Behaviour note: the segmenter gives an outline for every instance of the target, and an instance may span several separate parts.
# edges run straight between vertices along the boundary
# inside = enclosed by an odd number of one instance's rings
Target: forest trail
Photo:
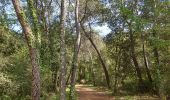
[[[161,100],[156,96],[143,95],[139,96],[140,95],[136,96],[138,95],[134,96],[112,96],[108,94],[111,94],[107,91],[101,90],[91,86],[85,85],[76,85],[76,90],[78,94],[78,100]]]
[[[98,90],[94,89],[89,86],[85,85],[76,85],[76,90],[78,94],[78,100],[115,100],[114,97],[108,95],[108,92]]]

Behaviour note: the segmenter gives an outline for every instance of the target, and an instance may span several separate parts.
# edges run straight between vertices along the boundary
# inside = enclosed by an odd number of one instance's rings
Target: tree
[[[75,88],[76,76],[76,72],[78,65],[78,56],[80,47],[80,43],[81,39],[80,41],[81,37],[80,31],[79,18],[79,0],[75,0],[75,18],[76,32],[76,40],[74,48],[74,51],[72,64],[71,79],[70,95],[70,100],[74,100],[75,98]]]
[[[36,44],[39,44],[36,41],[37,38],[34,36],[32,31],[27,21],[24,13],[22,8],[21,8],[19,0],[12,0],[13,5],[15,9],[15,11],[17,15],[17,17],[22,27],[25,37],[25,39],[26,39],[29,50],[30,60],[31,58],[32,72],[32,99],[35,100],[39,100],[40,98],[40,74],[39,70],[40,66],[38,57],[39,53],[38,55],[38,49]]]
[[[66,100],[66,51],[65,36],[65,29],[66,13],[66,0],[61,0],[61,10],[60,25],[60,59],[61,63],[60,70],[60,100]]]
[[[152,86],[153,81],[150,70],[149,69],[149,65],[146,53],[145,48],[145,42],[144,37],[144,33],[141,32],[142,46],[142,50],[144,62],[146,70],[147,76],[149,80],[149,81],[151,84]]]
[[[132,27],[130,23],[129,26],[130,41],[131,55],[133,61],[136,71],[139,81],[139,89],[144,89],[143,88],[143,80],[141,70],[140,70],[138,62],[136,57],[135,50],[135,43],[134,34],[133,36],[134,32],[132,31]],[[142,91],[144,90],[140,90]]]
[[[11,0],[0,0],[0,81],[0,99],[31,99],[35,100],[44,99],[50,100],[54,98],[62,100],[67,99],[67,96],[72,100],[76,99],[76,83],[85,84],[92,84],[95,86],[100,86],[105,87],[112,91],[114,95],[128,93],[135,95],[142,92],[142,95],[148,94],[159,95],[155,98],[165,99],[166,95],[170,95],[170,81],[169,77],[170,65],[170,27],[170,13],[169,0],[68,0]],[[66,95],[68,86],[70,88],[69,95]],[[110,33],[105,36],[102,36],[106,33]]]
[[[108,71],[105,64],[103,59],[98,49],[97,48],[97,47],[90,36],[89,36],[84,27],[82,23],[80,23],[82,29],[85,35],[89,40],[96,51],[98,55],[100,61],[102,65],[105,75],[108,88],[112,88],[110,86],[110,80],[109,76]]]

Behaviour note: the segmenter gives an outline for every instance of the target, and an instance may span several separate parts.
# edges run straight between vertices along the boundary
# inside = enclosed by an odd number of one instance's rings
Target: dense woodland
[[[89,84],[98,87],[107,87],[113,96],[120,95],[146,95],[155,96],[161,100],[170,100],[170,0],[0,0],[0,100],[76,100],[78,95],[75,88],[75,84]],[[96,26],[102,27],[103,25],[107,26],[111,31],[105,36],[101,35],[101,31],[95,30]]]

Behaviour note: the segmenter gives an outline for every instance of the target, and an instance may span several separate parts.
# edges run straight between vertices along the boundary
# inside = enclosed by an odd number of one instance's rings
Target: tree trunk
[[[38,51],[36,44],[37,44],[36,42],[36,38],[35,38],[31,29],[30,26],[29,26],[22,8],[21,8],[19,0],[12,0],[13,5],[16,13],[17,15],[17,17],[22,27],[25,37],[25,39],[26,39],[29,50],[30,60],[31,58],[32,72],[32,91],[31,96],[32,94],[32,100],[39,100],[40,98],[40,76],[39,72],[40,74],[39,67],[40,67],[39,63],[38,54],[39,56]]]
[[[82,78],[82,66],[80,64],[78,71],[78,81],[80,84],[80,82]]]
[[[159,55],[157,47],[154,47],[153,52],[154,52],[154,56],[156,69],[157,76],[156,81],[156,87],[158,94],[162,99],[164,94],[164,93],[161,92],[161,79],[160,74],[161,76],[160,71],[160,64]],[[154,32],[153,34],[153,38],[154,36],[156,39],[157,35],[156,37],[156,32]]]
[[[76,33],[77,37],[76,38],[76,42],[74,48],[73,60],[72,65],[73,63],[72,67],[71,80],[70,95],[70,100],[74,100],[75,98],[75,86],[76,76],[76,72],[78,64],[78,56],[80,45],[80,41],[81,37],[80,30],[79,20],[77,19],[79,19],[78,15],[79,17],[78,11],[79,13],[79,0],[76,0],[75,5],[75,19],[76,29]]]
[[[40,100],[40,71],[39,66],[40,68],[39,63],[37,57],[38,59],[37,55],[38,57],[38,52],[36,48],[30,48],[30,52],[31,56],[30,54],[31,62],[33,63],[31,63],[33,68],[32,69],[33,80],[32,81],[32,100]]]
[[[141,70],[140,70],[138,62],[136,57],[135,50],[135,42],[132,30],[131,25],[129,25],[130,30],[129,35],[130,33],[130,41],[131,55],[132,59],[135,67],[138,78],[139,84],[139,88],[141,92],[143,92],[143,88],[142,90],[143,86],[143,82]]]
[[[115,63],[115,68],[114,69],[115,73],[114,80],[115,78],[114,84],[114,88],[113,93],[116,94],[117,92],[118,76],[119,70],[118,70],[120,66],[121,60],[120,62],[121,58],[120,56],[121,54],[120,55],[121,51],[118,51],[118,46],[116,46],[116,51],[117,55],[115,61],[116,65]]]
[[[72,73],[71,70],[71,68],[68,74],[67,80],[66,81],[66,85],[68,85],[70,80],[71,74]]]
[[[161,100],[162,99],[163,100],[165,94],[164,93],[161,89],[162,88],[161,83],[161,76],[160,65],[160,61],[158,49],[159,48],[155,47],[153,48],[154,56],[154,57],[156,69],[157,76],[156,77],[156,87],[158,94]],[[159,21],[158,22],[158,18],[159,14],[157,10],[158,10],[159,6],[159,4],[157,4],[161,1],[157,0],[155,0],[153,1],[154,11],[153,24],[153,28],[157,28],[156,27]],[[154,38],[158,38],[158,35],[155,29],[153,29],[153,36]]]
[[[152,84],[152,79],[151,74],[149,68],[148,62],[145,50],[145,43],[143,33],[142,36],[142,46],[143,52],[144,62],[147,74],[148,78],[150,83]]]
[[[96,82],[95,75],[95,71],[93,67],[93,60],[92,62],[92,66],[91,67],[92,73],[90,74],[92,74],[93,86],[96,86]]]
[[[150,72],[148,63],[145,51],[145,45],[143,43],[143,53],[145,66],[148,78],[151,84],[152,84],[152,78]]]
[[[66,51],[65,36],[65,29],[66,13],[66,0],[61,0],[61,11],[60,26],[60,40],[61,38],[60,43],[60,59],[61,63],[60,72],[60,100],[66,100]]]
[[[84,27],[82,23],[80,23],[81,27],[85,34],[85,35],[89,40],[96,51],[98,55],[100,61],[102,65],[104,71],[107,84],[108,88],[112,88],[110,86],[110,80],[109,76],[108,71],[105,64],[99,51],[97,48],[97,47],[90,36],[89,36]]]
[[[34,7],[34,0],[27,0],[28,4],[31,14],[31,16],[33,20],[32,22],[34,27],[33,26],[33,30],[35,37],[36,41],[37,45],[36,43],[38,50],[40,48],[41,40],[40,31],[38,21],[37,14],[36,16],[37,13],[35,8]]]

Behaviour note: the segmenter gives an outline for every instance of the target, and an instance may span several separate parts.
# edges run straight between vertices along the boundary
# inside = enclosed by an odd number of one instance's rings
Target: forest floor
[[[107,90],[106,90],[99,88],[88,85],[76,85],[76,90],[78,94],[78,100],[160,100],[156,97],[146,95],[134,96],[112,96],[111,93],[112,92],[110,92]]]
[[[108,95],[108,92],[95,89],[93,89],[95,88],[87,85],[76,85],[76,90],[78,94],[78,100],[114,100],[114,97]]]

